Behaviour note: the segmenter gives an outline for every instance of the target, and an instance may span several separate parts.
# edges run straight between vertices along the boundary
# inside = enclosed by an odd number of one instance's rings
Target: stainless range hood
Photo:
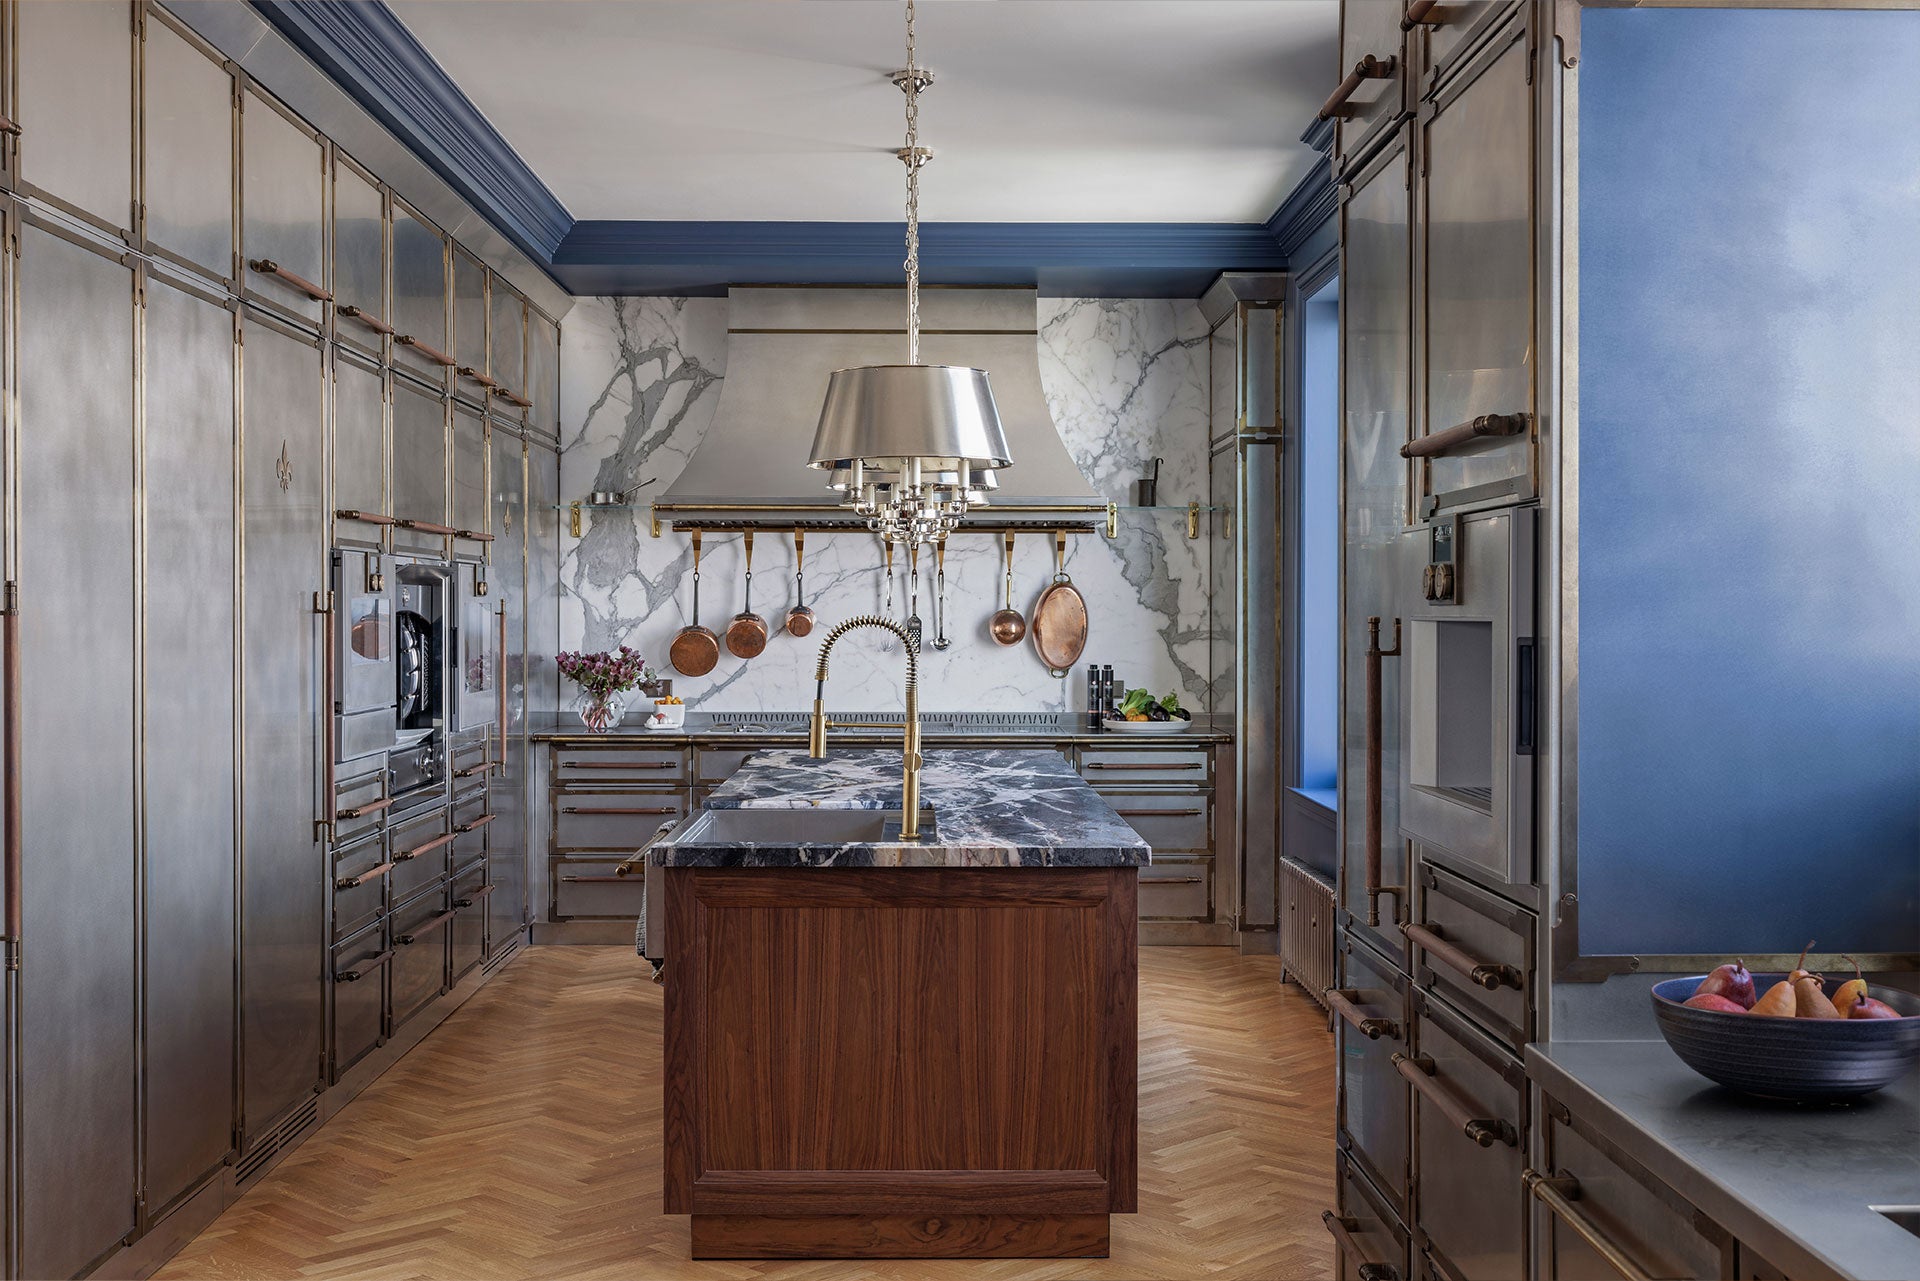
[[[653,505],[661,521],[829,525],[864,529],[865,521],[847,509],[808,460],[830,374],[841,368],[901,363],[906,353],[906,291],[895,287],[755,286],[730,289],[728,362],[714,421],[680,475]],[[1045,525],[1065,514],[1104,512],[1107,500],[1094,492],[1061,441],[1046,405],[1039,377],[1035,290],[1016,288],[923,288],[921,358],[927,363],[986,369],[1014,463],[998,474],[990,505],[969,512],[962,525],[1023,520]]]

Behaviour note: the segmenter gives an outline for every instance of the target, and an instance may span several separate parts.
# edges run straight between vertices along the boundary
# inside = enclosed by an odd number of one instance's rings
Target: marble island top
[[[698,817],[653,846],[652,860],[666,866],[751,867],[1042,867],[1142,866],[1150,862],[1151,849],[1057,751],[993,749],[961,752],[927,751],[921,777],[921,805],[936,812],[936,835],[922,842],[809,840],[797,815],[791,833],[781,833],[776,820],[765,834],[719,843],[701,839]],[[902,768],[899,749],[848,749],[816,761],[797,749],[772,749],[752,755],[706,802],[710,810],[797,810],[888,811],[899,806]]]

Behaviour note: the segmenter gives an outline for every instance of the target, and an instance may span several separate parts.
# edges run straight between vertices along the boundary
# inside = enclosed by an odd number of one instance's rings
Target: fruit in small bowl
[[[1883,987],[1870,995],[1865,979],[1857,975],[1828,996],[1825,979],[1804,969],[1804,951],[1798,968],[1787,974],[1748,974],[1740,961],[1721,966],[1708,975],[1669,979],[1651,988],[1656,1021],[1666,1042],[1689,1067],[1727,1088],[1766,1099],[1812,1102],[1844,1101],[1882,1089],[1920,1062],[1920,997]]]
[[[659,729],[675,729],[683,727],[685,722],[686,710],[683,700],[673,695],[653,699],[653,709],[648,721],[649,728]]]

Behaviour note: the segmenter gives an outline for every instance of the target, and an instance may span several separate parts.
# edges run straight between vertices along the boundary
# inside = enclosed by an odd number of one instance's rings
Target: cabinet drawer
[[[347,938],[377,920],[387,910],[388,874],[392,869],[384,839],[377,833],[335,856],[332,899],[332,938]]]
[[[476,785],[493,770],[489,740],[485,737],[487,730],[474,732],[473,741],[463,744],[456,743],[451,750],[450,773],[453,786],[457,792]]]
[[[392,1027],[396,1028],[443,992],[446,986],[448,925],[454,914],[445,890],[423,896],[393,913],[392,1010]]]
[[[336,843],[343,844],[380,827],[384,822],[391,802],[387,795],[385,770],[382,762],[382,768],[357,777],[340,780],[336,786],[333,830]]]
[[[556,850],[616,850],[627,854],[645,846],[661,824],[683,817],[689,812],[684,794],[678,791],[596,794],[568,792],[556,796],[554,838]]]
[[[1409,1048],[1408,981],[1397,967],[1348,935],[1342,952],[1340,987],[1328,995],[1333,1010],[1338,1087],[1336,1098],[1337,1144],[1382,1190],[1397,1214],[1407,1213],[1407,1181],[1409,1176],[1410,1088],[1392,1059]]]
[[[1102,792],[1115,812],[1149,844],[1155,853],[1210,853],[1212,849],[1210,822],[1211,798],[1204,793],[1138,793]]]
[[[385,926],[379,924],[334,949],[331,960],[333,1045],[331,1060],[333,1079],[337,1081],[342,1073],[383,1042],[385,1034],[385,993],[389,966],[393,955]]]
[[[449,865],[449,847],[455,836],[449,829],[447,813],[443,810],[396,827],[390,835],[390,860],[394,866],[389,874],[391,901],[398,905],[445,876]]]
[[[1403,930],[1413,947],[1414,976],[1421,987],[1439,993],[1504,1042],[1517,1055],[1532,1037],[1532,983],[1534,975],[1535,916],[1451,873],[1423,861],[1418,864],[1416,901],[1411,922]]]
[[[456,873],[485,858],[488,850],[489,831],[495,817],[487,811],[487,799],[483,791],[472,797],[455,803],[452,818],[453,842],[451,848],[450,866]]]
[[[1726,1233],[1706,1220],[1684,1199],[1589,1129],[1553,1098],[1543,1096],[1546,1170],[1527,1174],[1525,1184],[1534,1201],[1532,1223],[1545,1269],[1539,1281],[1582,1281],[1589,1277],[1613,1277],[1617,1273],[1593,1242],[1597,1238],[1654,1277],[1715,1277],[1731,1275],[1733,1245]]]
[[[624,783],[643,786],[661,786],[687,782],[689,775],[689,749],[587,749],[563,748],[554,752],[554,779],[560,783],[575,783],[593,787]]]
[[[643,907],[644,876],[616,876],[619,859],[590,861],[557,860],[552,865],[554,917],[558,919],[585,917],[637,919]]]
[[[696,755],[697,780],[704,785],[718,784],[731,777],[744,761],[760,749],[718,749],[701,748]]]
[[[1211,786],[1211,753],[1205,750],[1119,750],[1097,748],[1081,750],[1080,773],[1095,789],[1122,788],[1147,784],[1178,784],[1199,787]]]
[[[1345,1153],[1335,1153],[1337,1209],[1323,1214],[1323,1221],[1336,1240],[1337,1277],[1342,1281],[1407,1281],[1410,1236],[1398,1214],[1369,1179],[1349,1162]]]
[[[486,869],[483,863],[478,867],[455,878],[451,905],[454,915],[449,926],[451,969],[452,980],[457,981],[481,962],[485,953],[487,909],[487,900],[493,890],[486,882]]]
[[[1210,920],[1212,916],[1211,899],[1211,861],[1200,860],[1191,862],[1165,861],[1141,868],[1138,890],[1138,915],[1142,919]]]

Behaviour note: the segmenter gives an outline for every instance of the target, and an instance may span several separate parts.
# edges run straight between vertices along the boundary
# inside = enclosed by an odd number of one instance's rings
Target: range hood
[[[653,505],[657,520],[690,523],[865,528],[865,520],[842,506],[825,473],[807,466],[830,374],[837,369],[902,363],[906,350],[906,290],[896,287],[755,286],[730,288],[727,364],[714,421],[679,476]],[[928,364],[970,366],[986,369],[1014,463],[997,474],[998,486],[988,505],[969,512],[961,524],[1057,523],[1062,514],[1104,512],[1108,500],[1095,493],[1061,441],[1045,402],[1038,369],[1037,290],[1019,288],[922,288],[921,359]]]

